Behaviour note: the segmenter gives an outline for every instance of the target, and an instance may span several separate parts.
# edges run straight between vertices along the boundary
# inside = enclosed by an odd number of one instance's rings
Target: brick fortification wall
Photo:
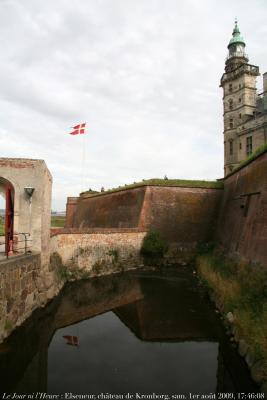
[[[67,199],[66,210],[66,214],[65,227],[71,228],[72,226],[73,228],[73,220],[77,205],[78,197],[68,197]]]
[[[139,226],[140,215],[146,190],[146,187],[143,187],[135,189],[127,190],[113,193],[109,193],[96,196],[80,197],[77,204],[76,212],[73,218],[73,227],[84,228],[134,228]]]
[[[213,230],[222,193],[222,189],[187,188],[179,187],[147,187],[145,197],[139,222],[139,227],[148,230],[152,228],[156,229],[162,232],[168,241],[178,243],[182,246],[185,244],[200,242],[206,242],[212,238]]]
[[[229,255],[237,255],[247,261],[255,261],[267,266],[267,163],[267,151],[249,164],[238,171],[225,178],[224,183],[224,194],[219,216],[216,238],[220,247]]]
[[[182,187],[142,186],[113,193],[108,193],[95,196],[81,196],[77,203],[77,208],[74,214],[72,226],[82,229],[87,228],[133,228],[145,231],[152,229],[160,231],[170,244],[171,253],[169,258],[174,257],[179,261],[186,261],[193,255],[196,245],[201,242],[206,242],[213,239],[214,229],[222,193],[221,189],[192,188]]]

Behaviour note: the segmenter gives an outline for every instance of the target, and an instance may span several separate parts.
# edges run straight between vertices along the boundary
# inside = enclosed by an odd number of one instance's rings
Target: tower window
[[[232,110],[233,108],[233,101],[231,98],[229,101],[229,109]]]
[[[232,92],[232,84],[229,84],[229,92]]]
[[[242,99],[240,97],[239,99],[239,103],[241,103]]]
[[[233,127],[233,120],[231,117],[229,122],[231,122],[229,124],[231,130]]]
[[[241,89],[241,84],[239,84],[239,89]]]
[[[246,139],[246,154],[249,155],[252,153],[252,136],[248,136]]]
[[[232,155],[233,155],[233,143],[232,139],[229,143],[229,154]]]
[[[242,118],[242,114],[240,112],[239,116],[240,120]]]
[[[240,151],[242,148],[242,143],[240,141],[239,146]]]

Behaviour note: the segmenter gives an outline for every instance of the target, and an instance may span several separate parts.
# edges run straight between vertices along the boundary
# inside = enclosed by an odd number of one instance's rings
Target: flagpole
[[[85,189],[85,134],[81,135],[83,136],[82,141],[82,191],[86,190]]]

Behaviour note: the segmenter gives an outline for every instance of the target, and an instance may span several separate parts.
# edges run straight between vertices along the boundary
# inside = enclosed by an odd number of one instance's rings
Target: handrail
[[[6,259],[13,255],[13,252],[17,252],[19,250],[24,250],[23,254],[24,253],[25,254],[30,251],[31,246],[29,246],[28,242],[32,242],[32,239],[29,239],[30,235],[30,233],[24,232],[17,232],[13,234],[13,240],[4,241],[0,241],[0,245],[7,245],[7,250],[5,253]],[[24,246],[22,247],[17,247],[18,242],[19,243],[24,243]],[[19,240],[19,235],[23,235],[23,240]],[[16,248],[14,249],[13,250],[13,245]]]

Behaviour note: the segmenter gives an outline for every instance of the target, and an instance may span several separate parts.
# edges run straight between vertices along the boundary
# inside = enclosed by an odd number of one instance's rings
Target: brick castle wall
[[[117,192],[85,197],[81,196],[77,203],[77,208],[73,220],[75,229],[90,229],[94,228],[117,229],[139,229],[145,231],[155,229],[161,232],[170,245],[169,259],[174,258],[176,262],[187,262],[194,254],[197,244],[213,240],[214,230],[223,190],[219,189],[151,186],[143,186]]]
[[[216,239],[219,246],[223,249],[226,254],[239,256],[247,261],[253,261],[261,263],[267,266],[267,250],[266,246],[267,240],[267,151],[249,164],[228,177],[224,181],[224,193],[217,226]]]
[[[78,199],[76,211],[73,220],[73,227],[82,228],[134,228],[139,226],[139,221],[144,199],[146,188],[142,187],[113,193],[107,193],[96,196],[87,196],[89,197],[82,196]]]

